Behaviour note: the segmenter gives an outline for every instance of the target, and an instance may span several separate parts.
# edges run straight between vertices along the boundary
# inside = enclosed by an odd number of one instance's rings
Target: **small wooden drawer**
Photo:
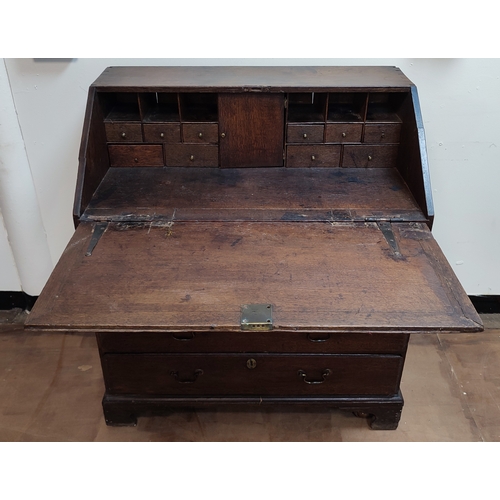
[[[368,145],[345,145],[343,154],[342,167],[349,167],[374,168],[376,167],[389,168],[396,167],[398,150],[398,146]]]
[[[341,145],[314,145],[306,146],[299,145],[295,146],[287,146],[287,167],[339,167]]]
[[[163,166],[163,150],[161,145],[108,145],[109,154],[111,167],[151,166],[152,167]]]
[[[219,151],[218,146],[192,144],[181,144],[179,145],[169,145],[166,149],[166,165],[173,167],[187,167],[191,166],[200,167],[217,167],[218,165]]]
[[[202,352],[213,353],[229,352],[233,353],[256,352],[279,353],[378,354],[392,354],[405,355],[410,334],[377,332],[371,333],[301,332],[230,332],[210,331],[206,332],[100,332],[96,334],[100,353],[198,353]]]
[[[363,127],[363,123],[328,123],[326,126],[326,143],[338,143],[361,142],[362,133]]]
[[[324,125],[287,125],[287,143],[320,143],[324,142]]]
[[[196,123],[191,123],[182,125],[183,135],[183,143],[193,143],[214,144],[218,144],[218,124]]]
[[[116,122],[114,123],[105,123],[106,138],[108,142],[142,142],[143,138],[142,133],[141,123],[124,123]]]
[[[395,123],[367,123],[365,126],[364,143],[399,143],[401,127],[401,124]]]
[[[180,128],[180,124],[174,123],[170,123],[166,124],[143,124],[144,134],[144,138],[145,142],[152,142],[177,143],[181,142]]]
[[[107,354],[101,357],[107,394],[162,395],[253,395],[257,396],[286,395],[371,395],[390,396],[398,392],[404,358],[400,356],[382,355],[276,355],[257,353],[250,353],[243,355],[196,354],[186,355],[154,354]]]

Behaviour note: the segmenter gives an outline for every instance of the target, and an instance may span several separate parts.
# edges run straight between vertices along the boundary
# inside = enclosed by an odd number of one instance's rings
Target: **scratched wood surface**
[[[364,220],[368,218],[389,218],[410,221],[426,220],[400,175],[396,169],[350,169],[346,168],[326,169],[247,168],[241,169],[194,168],[110,168],[84,215],[84,219],[97,220],[151,220],[155,219],[180,220],[286,220],[290,221],[325,220]]]
[[[240,331],[240,309],[243,304],[273,303],[273,324],[277,331],[313,330],[352,331],[389,331],[481,330],[480,321],[458,281],[447,269],[446,260],[425,224],[392,224],[395,239],[401,255],[396,254],[376,223],[332,223],[242,222],[176,222],[172,226],[145,224],[132,226],[111,222],[90,257],[85,255],[92,232],[92,224],[84,222],[80,225],[28,319],[27,325],[31,327],[98,330],[116,329],[175,331]]]

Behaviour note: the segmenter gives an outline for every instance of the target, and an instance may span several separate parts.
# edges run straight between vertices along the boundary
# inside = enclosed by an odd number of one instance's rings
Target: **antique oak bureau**
[[[400,383],[410,333],[482,330],[479,318],[430,232],[433,210],[423,128],[416,87],[395,67],[110,67],[90,87],[84,124],[74,210],[75,232],[28,319],[26,328],[65,332],[96,332],[105,386],[103,405],[106,422],[113,425],[135,424],[138,416],[179,408],[296,405],[343,409],[368,418],[373,429],[396,429],[403,406]]]

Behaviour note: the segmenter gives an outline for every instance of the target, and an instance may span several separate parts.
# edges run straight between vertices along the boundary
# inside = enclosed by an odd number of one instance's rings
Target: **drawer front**
[[[188,124],[183,124],[182,128],[183,132],[183,142],[188,143],[218,144],[218,124],[194,123]]]
[[[106,138],[108,142],[142,142],[143,138],[142,133],[141,123],[118,123],[105,123]]]
[[[380,143],[382,144],[386,143],[399,143],[401,127],[401,124],[393,124],[382,123],[378,124],[366,124],[365,126],[364,143]]]
[[[317,145],[305,146],[300,145],[296,146],[287,146],[287,167],[338,167],[340,159],[340,150],[341,146],[333,145]]]
[[[144,132],[144,138],[145,142],[153,142],[176,143],[180,143],[180,124],[169,123],[171,124],[143,124]]]
[[[403,358],[399,356],[335,355],[273,355],[259,354],[237,355],[160,355],[107,354],[102,357],[102,363],[106,389],[109,394],[161,395],[276,395],[376,395],[387,396],[397,393],[403,366]]]
[[[163,166],[163,150],[161,145],[109,145],[108,148],[110,159],[110,166],[113,167],[150,166]]]
[[[344,150],[342,164],[343,167],[350,167],[373,168],[377,167],[388,168],[396,167],[397,160],[398,146],[368,145],[345,145]]]
[[[363,123],[330,123],[326,125],[326,142],[330,143],[361,142],[362,133],[363,127]]]
[[[322,143],[324,138],[324,125],[287,125],[287,143]]]
[[[174,167],[192,166],[199,167],[217,167],[218,163],[219,151],[218,146],[187,144],[182,144],[178,145],[169,145],[166,150],[166,165]]]
[[[100,353],[235,353],[255,352],[278,353],[371,354],[394,354],[405,355],[410,334],[394,333],[314,333],[292,332],[195,332],[175,333],[153,332],[101,332],[96,334]]]

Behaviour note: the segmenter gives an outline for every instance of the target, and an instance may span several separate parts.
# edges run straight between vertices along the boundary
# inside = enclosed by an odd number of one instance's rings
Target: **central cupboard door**
[[[219,101],[220,163],[221,167],[275,167],[283,166],[284,121],[284,94],[219,94]]]

